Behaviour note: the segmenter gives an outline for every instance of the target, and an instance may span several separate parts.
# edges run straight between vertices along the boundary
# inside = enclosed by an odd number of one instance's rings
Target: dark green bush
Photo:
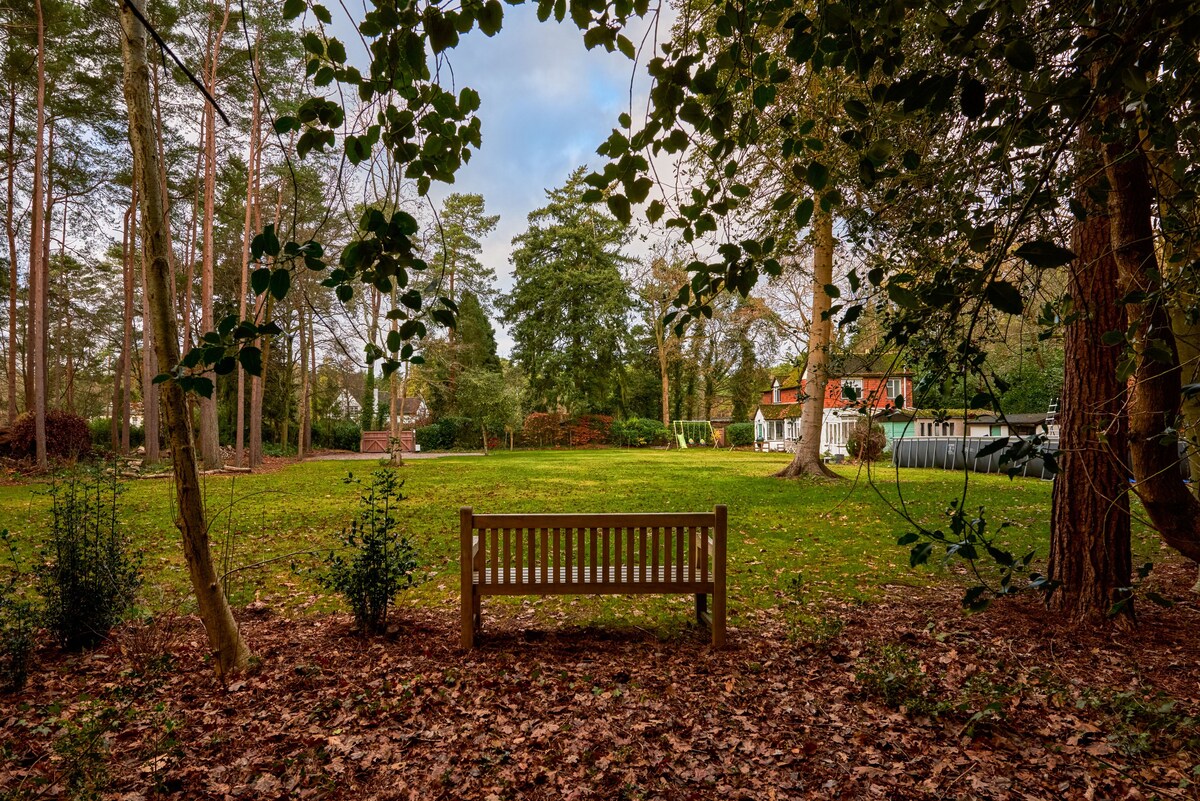
[[[314,448],[356,451],[360,448],[361,430],[356,422],[345,420],[322,420],[314,425],[312,441]]]
[[[72,473],[67,479],[53,483],[50,489],[52,519],[47,544],[42,552],[43,562],[36,570],[38,588],[46,603],[45,624],[65,649],[78,650],[100,643],[132,605],[140,582],[140,559],[131,553],[128,540],[120,530],[116,502],[122,490],[115,470],[99,465],[86,471]]]
[[[26,682],[34,645],[34,635],[38,626],[38,609],[21,591],[21,575],[15,549],[9,537],[9,531],[0,529],[0,542],[8,551],[12,561],[12,573],[6,580],[0,580],[0,692],[16,692],[23,688]]]
[[[609,437],[610,441],[614,444],[632,447],[643,447],[662,444],[667,442],[669,437],[668,429],[658,420],[643,418],[630,418],[626,420],[613,422]]]
[[[417,429],[415,433],[416,441],[423,451],[444,451],[456,449],[476,449],[482,447],[482,434],[472,418],[462,417],[445,417],[435,423]]]
[[[754,444],[754,424],[749,422],[730,424],[726,429],[726,444],[731,447],[738,446],[749,446]]]
[[[399,592],[413,585],[413,571],[417,565],[415,548],[398,527],[398,505],[404,498],[401,492],[404,483],[393,469],[382,468],[373,472],[369,485],[356,481],[351,473],[346,482],[361,484],[359,510],[349,529],[343,531],[340,537],[343,547],[327,556],[325,570],[317,576],[320,585],[340,593],[348,603],[361,632],[379,632],[385,628],[389,606]]]

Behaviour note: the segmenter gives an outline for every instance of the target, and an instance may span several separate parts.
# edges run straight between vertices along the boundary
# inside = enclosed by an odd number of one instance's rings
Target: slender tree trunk
[[[306,407],[306,416],[308,423],[304,429],[305,448],[307,452],[311,454],[313,449],[312,434],[315,417],[313,405],[313,397],[316,391],[317,373],[314,314],[311,304],[308,308],[308,316],[309,332],[308,339],[310,352],[309,357],[309,365],[310,375],[305,403]]]
[[[35,418],[35,456],[38,467],[45,470],[48,466],[46,443],[46,344],[44,335],[46,314],[45,253],[44,207],[43,188],[45,165],[45,47],[43,10],[41,0],[35,0],[37,43],[37,85],[35,142],[33,180],[30,255],[30,327],[33,407]]]
[[[192,317],[194,296],[195,258],[198,223],[201,215],[202,191],[202,177],[204,158],[207,149],[206,142],[207,116],[208,110],[206,106],[202,111],[199,128],[196,166],[194,184],[193,204],[186,245],[184,271],[185,275],[183,292],[179,296],[179,310],[183,331],[183,352],[188,352],[192,346]]]
[[[297,447],[298,457],[303,458],[306,452],[305,433],[308,422],[307,416],[308,374],[308,336],[303,299],[299,305],[299,338],[300,360],[300,380],[298,404],[298,426]]]
[[[1090,200],[1087,186],[1081,185],[1076,197],[1088,210],[1088,218],[1076,222],[1072,245],[1077,257],[1068,267],[1071,297],[1076,314],[1067,326],[1064,338],[1065,370],[1058,422],[1060,428],[1061,472],[1053,486],[1048,576],[1060,585],[1050,597],[1050,606],[1076,622],[1103,623],[1114,605],[1121,601],[1119,622],[1133,620],[1133,602],[1126,598],[1132,575],[1127,470],[1128,432],[1124,409],[1126,394],[1124,384],[1116,377],[1120,347],[1099,345],[1105,332],[1125,329],[1126,323],[1112,247],[1108,211]],[[1090,159],[1093,168],[1081,172],[1094,175],[1099,144],[1091,135],[1081,134],[1078,153],[1083,163]]]
[[[242,248],[242,265],[240,282],[238,320],[242,321],[246,319],[249,282],[250,243],[252,238],[252,227],[255,183],[256,155],[259,124],[260,102],[258,94],[254,91],[253,96],[247,167],[247,189]],[[245,372],[239,363],[237,369],[235,463],[239,468],[245,465],[244,443],[245,425]]]
[[[143,243],[141,260],[143,333],[142,366],[143,423],[145,459],[148,463],[154,463],[160,460],[159,442],[160,438],[159,423],[159,385],[154,384],[153,379],[158,373],[159,362],[155,350],[156,333],[150,322],[152,316],[148,288],[147,245]]]
[[[206,105],[206,151],[204,181],[204,205],[201,286],[201,314],[200,329],[202,333],[214,330],[214,276],[215,264],[214,241],[216,162],[217,155],[216,146],[215,111],[211,105]],[[201,397],[199,401],[200,411],[199,444],[203,463],[209,470],[222,467],[222,456],[220,451],[217,394],[215,390],[210,397]],[[230,4],[226,2],[222,21],[215,35],[209,54],[206,84],[209,94],[215,96],[221,42],[230,17]],[[204,374],[215,383],[218,377],[212,372]]]
[[[133,253],[136,245],[138,193],[136,180],[131,191],[131,204],[125,216],[126,233],[123,249],[123,281],[124,287],[122,368],[121,373],[122,384],[121,423],[121,452],[128,455],[131,450],[132,358],[133,348],[134,286]]]
[[[669,334],[668,328],[662,321],[661,316],[656,322],[656,335],[657,354],[660,373],[661,395],[661,414],[663,426],[669,428],[671,424],[670,405],[670,389],[667,341]]]
[[[69,282],[64,282],[63,327],[64,331],[63,346],[65,350],[64,380],[65,386],[65,399],[66,411],[75,414],[75,394],[74,385],[75,373],[74,350],[74,332],[72,322],[72,299],[69,292]],[[61,268],[66,270],[66,246],[68,215],[68,202],[67,197],[64,193],[62,213],[62,226],[59,255]]]
[[[16,160],[15,143],[17,104],[17,88],[15,74],[9,82],[9,118],[7,130],[7,201],[5,211],[5,228],[8,242],[9,262],[8,289],[8,335],[7,374],[7,420],[10,425],[19,414],[17,399],[17,352],[18,348],[17,297],[18,293],[17,260],[17,236],[14,217]]]
[[[144,29],[125,5],[120,12],[124,66],[124,91],[128,106],[131,147],[136,161],[140,164],[143,246],[148,252],[147,287],[159,362],[170,368],[180,362],[173,301],[169,294],[169,261],[166,232],[168,222],[164,214],[158,174]],[[176,382],[162,384],[176,485],[177,523],[182,535],[184,552],[199,612],[207,634],[216,673],[221,678],[246,667],[250,656],[222,589],[211,557],[203,499],[191,436],[190,418],[184,394]]]
[[[828,314],[833,302],[823,288],[833,280],[832,258],[834,246],[832,214],[821,209],[819,203],[813,215],[813,260],[812,307],[807,357],[807,379],[805,384],[801,420],[801,434],[794,459],[789,465],[774,475],[788,478],[804,475],[838,478],[823,462],[820,448],[825,396],[828,379],[828,352],[832,339],[832,320]]]
[[[255,344],[260,348],[262,356],[262,368],[260,376],[252,377],[251,387],[250,434],[250,467],[258,467],[262,461],[262,415],[265,381],[268,376],[271,346],[272,341],[270,337],[265,338],[259,337]],[[261,296],[256,307],[256,324],[263,325],[272,318],[273,298],[269,292]],[[276,230],[281,216],[283,189],[281,182],[277,191],[277,200],[274,215]],[[255,228],[261,228],[257,203],[255,209],[256,219]]]

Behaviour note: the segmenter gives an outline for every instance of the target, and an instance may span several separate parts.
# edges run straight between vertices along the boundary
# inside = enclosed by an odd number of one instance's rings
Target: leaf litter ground
[[[0,699],[0,797],[54,797],[94,790],[106,798],[518,799],[902,799],[1197,798],[1200,778],[1200,606],[1186,590],[1192,576],[1179,566],[1159,576],[1166,591],[1181,601],[1167,611],[1143,605],[1141,626],[1133,632],[1080,631],[1052,622],[1032,598],[996,606],[982,615],[962,616],[954,589],[900,590],[876,603],[825,603],[817,614],[796,604],[755,613],[730,634],[731,647],[715,653],[699,629],[656,635],[633,626],[587,627],[554,624],[537,605],[487,609],[481,647],[467,653],[457,647],[457,610],[405,608],[395,633],[375,640],[358,638],[344,615],[295,619],[245,612],[244,631],[261,660],[256,669],[221,688],[205,664],[197,620],[162,616],[149,625],[129,626],[100,650],[79,657],[43,650],[25,691]]]

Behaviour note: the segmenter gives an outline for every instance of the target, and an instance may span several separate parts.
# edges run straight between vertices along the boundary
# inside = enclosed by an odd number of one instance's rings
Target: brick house
[[[894,357],[886,354],[873,357],[851,355],[831,359],[829,367],[831,378],[827,383],[823,417],[821,451],[836,456],[847,456],[846,445],[851,430],[861,414],[860,410],[864,403],[872,410],[881,410],[896,405],[896,398],[901,397],[900,407],[908,407],[912,401],[912,373],[905,368],[894,366]],[[800,422],[807,378],[807,369],[802,373],[796,367],[779,371],[774,375],[771,386],[763,391],[761,402],[754,416],[755,437],[762,447],[772,450],[789,450],[800,435]]]

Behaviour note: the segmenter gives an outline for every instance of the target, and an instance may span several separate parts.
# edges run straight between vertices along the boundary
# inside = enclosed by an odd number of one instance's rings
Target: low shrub
[[[92,447],[94,451],[111,451],[111,417],[90,419],[89,424]],[[130,448],[135,449],[144,444],[144,427],[130,425]]]
[[[607,443],[610,439],[610,435],[613,424],[613,418],[607,415],[585,414],[570,421],[568,425],[568,444],[572,446],[582,446]]]
[[[27,679],[35,642],[34,636],[37,629],[39,616],[37,607],[22,592],[20,568],[15,548],[9,536],[8,529],[0,530],[0,542],[8,551],[12,564],[12,573],[4,580],[0,581],[0,692],[16,692],[23,688]]]
[[[754,424],[749,422],[730,424],[726,429],[726,444],[732,447],[753,445],[754,441]]]
[[[361,430],[357,422],[346,420],[321,420],[314,424],[312,434],[312,442],[314,448],[355,451],[359,449],[361,438]]]
[[[79,415],[57,410],[51,410],[46,412],[46,445],[48,457],[61,460],[75,460],[89,455],[91,451],[92,435],[88,421]],[[9,428],[0,444],[0,449],[13,459],[33,459],[36,455],[35,436],[35,419],[33,414],[28,412],[17,417]]]
[[[615,422],[612,426],[610,434],[610,441],[614,444],[630,447],[644,447],[663,444],[669,440],[669,431],[660,421],[646,418],[630,418],[626,420]]]
[[[343,530],[340,536],[342,547],[327,556],[324,571],[317,576],[320,585],[339,593],[349,605],[360,630],[364,632],[379,632],[385,629],[389,608],[398,592],[413,586],[413,572],[417,565],[415,548],[398,527],[398,505],[404,498],[401,491],[404,483],[393,469],[382,468],[373,472],[368,485],[355,480],[351,473],[345,481],[360,484],[359,510],[349,529]]]
[[[120,530],[117,501],[122,489],[114,470],[100,466],[81,472],[74,472],[67,479],[51,484],[51,524],[47,543],[42,552],[43,562],[35,570],[39,592],[45,600],[45,624],[65,649],[78,650],[99,644],[131,607],[141,582],[140,559],[131,551],[129,541]]]
[[[522,439],[525,444],[537,447],[558,447],[565,446],[569,440],[566,430],[567,418],[564,414],[557,412],[535,412],[526,416],[522,426]]]
[[[937,699],[932,684],[915,655],[902,646],[876,643],[864,650],[856,665],[855,678],[866,694],[892,707],[903,708],[911,714],[934,716],[946,712],[950,705]]]
[[[435,423],[416,429],[415,435],[416,441],[423,451],[446,451],[456,449],[478,449],[482,447],[482,433],[473,419],[465,417],[445,417]]]

